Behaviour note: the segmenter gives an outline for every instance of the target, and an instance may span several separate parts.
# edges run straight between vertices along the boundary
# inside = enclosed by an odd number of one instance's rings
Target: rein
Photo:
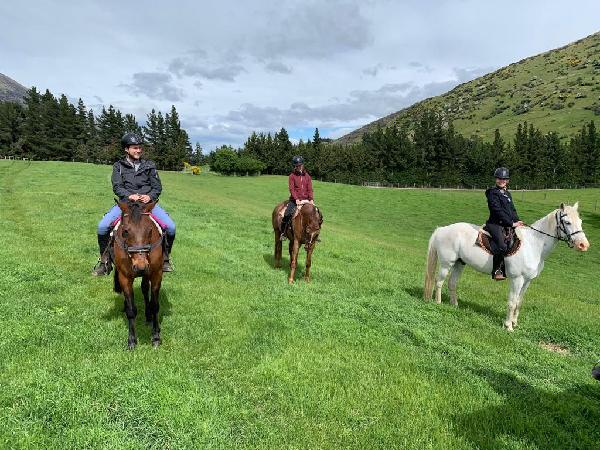
[[[580,230],[569,234],[563,219],[568,215],[560,212],[562,211],[557,211],[555,215],[556,222],[557,228],[556,235],[552,235],[529,225],[525,225],[529,228],[539,233],[560,241],[565,241],[571,249],[574,245],[574,239],[571,237],[584,231]],[[563,236],[560,235],[559,231],[565,235]]]
[[[133,254],[148,254],[158,246],[162,244],[163,239],[163,235],[161,234],[158,240],[150,244],[139,246],[135,246],[129,247],[126,241],[120,237],[120,234],[116,234],[115,239],[116,243],[125,251],[131,256]],[[149,211],[141,214],[144,215],[150,215]],[[123,214],[123,217],[125,217],[129,214]]]

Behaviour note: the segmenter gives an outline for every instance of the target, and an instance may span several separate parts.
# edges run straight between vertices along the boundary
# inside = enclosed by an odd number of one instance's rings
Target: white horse
[[[530,226],[516,228],[522,242],[521,247],[517,253],[505,259],[506,274],[510,282],[507,315],[504,325],[510,332],[516,327],[520,308],[525,293],[531,281],[540,274],[544,266],[544,261],[560,239],[580,251],[587,251],[590,245],[582,229],[582,221],[579,216],[577,202],[574,206],[560,205],[560,208],[550,213]],[[435,279],[436,295],[436,303],[441,303],[441,290],[445,279],[450,272],[448,285],[451,304],[457,306],[457,284],[464,267],[468,265],[481,272],[491,274],[493,261],[492,256],[475,244],[481,226],[465,223],[457,223],[435,229],[429,241],[428,255],[424,291],[425,300],[431,299]],[[439,271],[434,278],[438,258],[439,260]]]

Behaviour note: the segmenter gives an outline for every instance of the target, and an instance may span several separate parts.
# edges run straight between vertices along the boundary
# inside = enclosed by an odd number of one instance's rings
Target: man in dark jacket
[[[485,227],[492,237],[491,244],[493,255],[493,263],[492,278],[496,280],[502,280],[506,278],[503,268],[504,266],[504,257],[508,249],[504,237],[503,228],[519,227],[524,225],[519,218],[513,202],[511,194],[508,190],[509,172],[507,168],[501,167],[495,170],[496,186],[486,190],[486,195],[490,214]]]
[[[125,158],[116,162],[113,166],[112,181],[113,192],[118,196],[120,201],[140,201],[144,203],[157,202],[163,188],[154,162],[141,158],[143,151],[142,138],[133,133],[127,133],[120,139],[126,154]],[[118,205],[114,205],[104,216],[98,224],[98,243],[101,257],[91,274],[95,276],[107,275],[112,269],[108,250],[109,236],[111,224],[122,214]],[[151,212],[160,222],[166,226],[166,251],[163,266],[164,273],[173,271],[169,257],[175,239],[176,225],[168,215],[157,203]]]
[[[303,156],[295,156],[292,160],[293,170],[288,179],[288,185],[290,193],[290,197],[281,224],[281,235],[280,239],[283,240],[286,238],[285,233],[291,219],[297,206],[303,201],[308,201],[314,204],[312,183],[312,179],[309,174],[305,171]]]

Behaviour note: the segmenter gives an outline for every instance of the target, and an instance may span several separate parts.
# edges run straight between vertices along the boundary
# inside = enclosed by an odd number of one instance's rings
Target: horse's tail
[[[114,284],[113,289],[115,293],[122,293],[122,289],[118,278],[118,271],[115,266],[114,275]]]
[[[425,300],[430,300],[433,294],[434,280],[435,271],[437,266],[437,262],[438,258],[437,251],[434,244],[434,240],[437,230],[437,229],[433,232],[429,241],[428,250],[427,262],[426,269],[423,295]]]

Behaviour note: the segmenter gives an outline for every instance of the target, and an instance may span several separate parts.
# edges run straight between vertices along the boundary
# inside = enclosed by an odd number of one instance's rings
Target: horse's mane
[[[144,204],[137,202],[129,201],[129,206],[130,218],[133,224],[134,223],[139,223],[142,217],[142,214],[144,210]]]

